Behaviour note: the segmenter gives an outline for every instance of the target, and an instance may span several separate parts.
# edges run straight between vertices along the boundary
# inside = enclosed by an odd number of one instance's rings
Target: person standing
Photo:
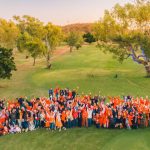
[[[87,109],[85,107],[82,112],[82,126],[84,127],[88,127],[88,116]]]

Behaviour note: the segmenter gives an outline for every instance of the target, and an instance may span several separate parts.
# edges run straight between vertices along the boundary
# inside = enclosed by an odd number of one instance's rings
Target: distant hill
[[[92,30],[93,23],[78,23],[74,24],[70,24],[65,26],[62,26],[63,31],[66,33],[67,32],[76,31],[86,33],[93,31]]]

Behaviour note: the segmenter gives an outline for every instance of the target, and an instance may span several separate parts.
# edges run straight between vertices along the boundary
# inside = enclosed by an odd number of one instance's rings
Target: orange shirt
[[[88,114],[86,110],[83,110],[82,114],[82,118],[88,118]]]

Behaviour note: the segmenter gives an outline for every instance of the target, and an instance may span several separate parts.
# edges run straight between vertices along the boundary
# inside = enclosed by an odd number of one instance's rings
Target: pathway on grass
[[[56,50],[55,50],[51,59],[52,60],[53,60],[69,52],[69,47],[67,46],[62,47],[64,48],[59,48]]]

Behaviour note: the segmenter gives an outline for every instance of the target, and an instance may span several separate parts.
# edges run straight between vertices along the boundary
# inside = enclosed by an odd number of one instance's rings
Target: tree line
[[[19,16],[15,16],[13,17],[13,21],[11,20],[8,21],[4,19],[0,19],[0,59],[1,57],[0,64],[0,78],[10,78],[12,74],[11,72],[15,70],[17,70],[16,69],[13,56],[13,49],[17,49],[20,52],[26,52],[27,55],[32,57],[33,59],[33,65],[35,65],[37,57],[44,57],[46,62],[46,67],[50,69],[51,67],[51,63],[50,63],[53,52],[56,48],[58,46],[62,43],[60,42],[66,42],[66,43],[70,48],[70,52],[72,52],[73,48],[79,49],[82,45],[84,42],[84,38],[85,38],[85,42],[86,41],[88,37],[87,37],[83,37],[83,35],[85,36],[88,34],[84,34],[80,32],[74,31],[67,32],[66,34],[62,31],[62,27],[57,26],[52,24],[53,23],[47,23],[46,25],[38,19],[27,15],[25,15],[21,17]]]
[[[38,19],[30,16],[25,15],[21,17],[19,16],[14,16],[13,20],[7,21],[3,19],[0,19],[0,74],[0,78],[10,78],[12,71],[16,69],[13,56],[12,51],[15,47],[18,51],[22,52],[26,51],[33,59],[33,65],[35,65],[36,59],[40,56],[44,56],[46,63],[46,67],[50,69],[51,67],[51,58],[54,50],[59,46],[61,42],[65,42],[70,48],[70,52],[72,52],[74,48],[79,49],[83,44],[85,42],[89,43],[96,42],[98,47],[105,52],[111,52],[118,61],[122,62],[131,56],[132,60],[144,66],[148,77],[150,77],[150,4],[149,0],[135,0],[135,3],[128,3],[123,6],[116,4],[111,11],[106,10],[103,17],[98,21],[92,25],[92,32],[81,32],[74,30],[66,32],[63,32],[62,27],[54,25],[50,23],[45,24]],[[74,29],[78,29],[76,24]]]

